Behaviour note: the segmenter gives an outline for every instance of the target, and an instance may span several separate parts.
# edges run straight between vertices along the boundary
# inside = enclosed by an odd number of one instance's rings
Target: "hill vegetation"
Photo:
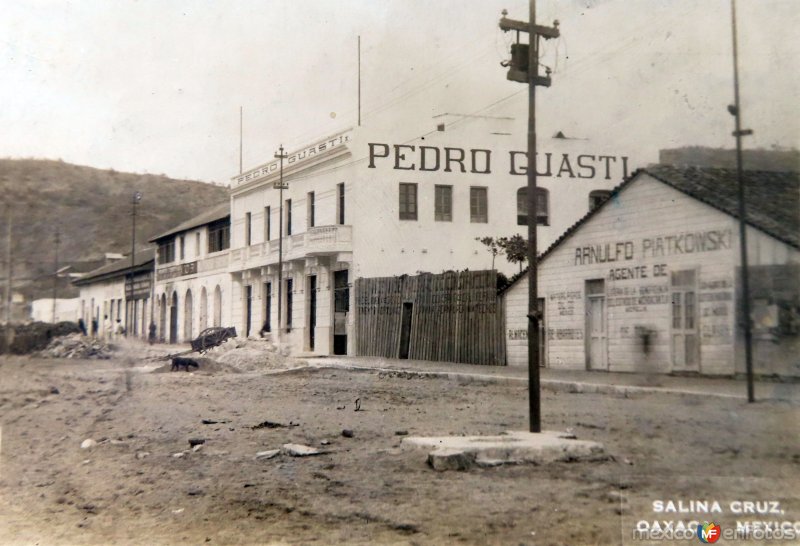
[[[23,293],[28,298],[48,297],[52,295],[56,246],[54,237],[59,233],[59,265],[101,262],[106,252],[130,253],[132,224],[131,219],[131,202],[134,191],[142,192],[142,199],[137,207],[136,228],[137,250],[149,246],[148,239],[228,199],[227,188],[197,181],[172,179],[162,175],[123,173],[70,164],[61,161],[24,159],[0,159],[0,185],[3,202],[11,203],[13,224],[12,238],[14,291]],[[6,216],[4,208],[0,208],[0,277],[6,277]],[[58,297],[72,297],[78,294],[66,279],[60,279]]]

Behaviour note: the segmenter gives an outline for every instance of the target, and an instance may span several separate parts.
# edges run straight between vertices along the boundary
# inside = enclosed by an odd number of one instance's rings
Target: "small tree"
[[[519,270],[522,271],[523,263],[527,261],[528,243],[520,234],[516,234],[510,237],[503,237],[498,239],[497,243],[504,252],[508,261],[512,263],[519,263]]]
[[[494,270],[495,268],[495,259],[498,255],[503,253],[503,249],[499,244],[499,240],[492,237],[476,237],[475,240],[486,246],[488,251],[492,254],[492,264],[491,269]]]

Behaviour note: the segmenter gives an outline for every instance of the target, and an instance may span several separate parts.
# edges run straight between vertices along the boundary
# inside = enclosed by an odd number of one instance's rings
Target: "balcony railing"
[[[283,237],[283,260],[286,261],[308,257],[331,255],[341,252],[347,252],[352,251],[352,227],[348,225],[331,225],[314,227],[305,232]],[[242,248],[235,249],[230,252],[230,268],[236,270],[273,264],[278,263],[279,253],[279,241],[275,239],[267,242],[259,243]]]

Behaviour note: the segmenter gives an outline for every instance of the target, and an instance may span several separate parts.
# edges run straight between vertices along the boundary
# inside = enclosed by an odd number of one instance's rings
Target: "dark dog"
[[[199,369],[199,363],[195,360],[190,358],[178,357],[173,357],[171,371],[179,371],[182,366],[187,373],[189,371],[189,367],[192,366]]]

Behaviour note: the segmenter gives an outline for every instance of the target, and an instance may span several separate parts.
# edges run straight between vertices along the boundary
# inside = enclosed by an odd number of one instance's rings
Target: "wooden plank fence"
[[[489,365],[505,365],[504,317],[496,288],[496,273],[492,271],[466,271],[383,278],[362,278],[355,280],[357,355],[397,358],[401,356],[401,339],[408,338],[408,359],[445,361]],[[402,331],[404,313],[410,314],[410,326],[404,336]]]

